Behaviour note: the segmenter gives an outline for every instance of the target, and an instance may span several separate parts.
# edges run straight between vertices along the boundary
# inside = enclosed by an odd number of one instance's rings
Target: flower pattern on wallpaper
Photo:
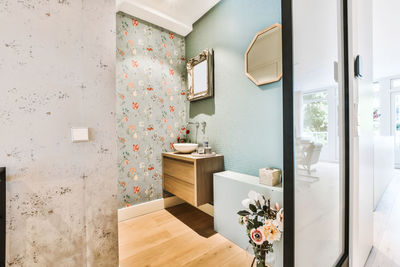
[[[141,20],[119,13],[117,17],[117,126],[118,143],[119,191],[118,197],[120,208],[160,198],[162,198],[161,153],[172,150],[172,145],[179,134],[185,131],[186,111],[186,97],[185,78],[186,74],[185,59],[185,45],[184,38],[168,31]]]

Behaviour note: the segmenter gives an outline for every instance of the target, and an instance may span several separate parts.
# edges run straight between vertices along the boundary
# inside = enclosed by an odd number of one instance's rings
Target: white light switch
[[[89,137],[88,128],[71,128],[71,132],[72,142],[85,142],[89,141]]]

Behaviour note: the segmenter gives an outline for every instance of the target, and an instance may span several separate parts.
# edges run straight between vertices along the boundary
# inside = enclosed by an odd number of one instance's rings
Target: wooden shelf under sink
[[[221,155],[217,155],[209,157],[202,157],[200,158],[192,156],[189,154],[178,154],[170,152],[162,153],[162,167],[163,189],[173,194],[194,206],[200,206],[204,204],[213,202],[213,173],[224,171],[224,157]]]

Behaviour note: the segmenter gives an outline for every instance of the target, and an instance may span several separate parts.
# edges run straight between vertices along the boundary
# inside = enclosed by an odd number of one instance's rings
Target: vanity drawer
[[[189,183],[193,185],[195,183],[194,178],[194,165],[192,162],[188,162],[186,161],[173,159],[164,157],[163,160],[163,171],[164,175],[166,175],[174,177],[185,182]]]
[[[183,181],[174,177],[164,174],[163,178],[164,188],[167,191],[172,193],[178,197],[193,205],[195,205],[194,185]]]

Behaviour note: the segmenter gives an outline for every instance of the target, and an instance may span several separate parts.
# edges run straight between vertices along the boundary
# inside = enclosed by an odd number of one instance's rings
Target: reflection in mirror
[[[202,62],[198,64],[193,67],[193,77],[194,75],[195,79],[193,79],[193,91],[195,95],[197,95],[203,92],[206,92],[207,90],[207,61],[202,61]]]
[[[282,76],[282,37],[281,24],[277,23],[256,34],[245,55],[245,73],[255,84],[260,85],[271,83],[280,80]]]
[[[213,96],[213,79],[214,81],[213,72],[213,50],[204,50],[203,52],[194,58],[190,59],[187,64],[188,80],[188,93],[187,98],[189,101],[193,101],[207,98]]]

